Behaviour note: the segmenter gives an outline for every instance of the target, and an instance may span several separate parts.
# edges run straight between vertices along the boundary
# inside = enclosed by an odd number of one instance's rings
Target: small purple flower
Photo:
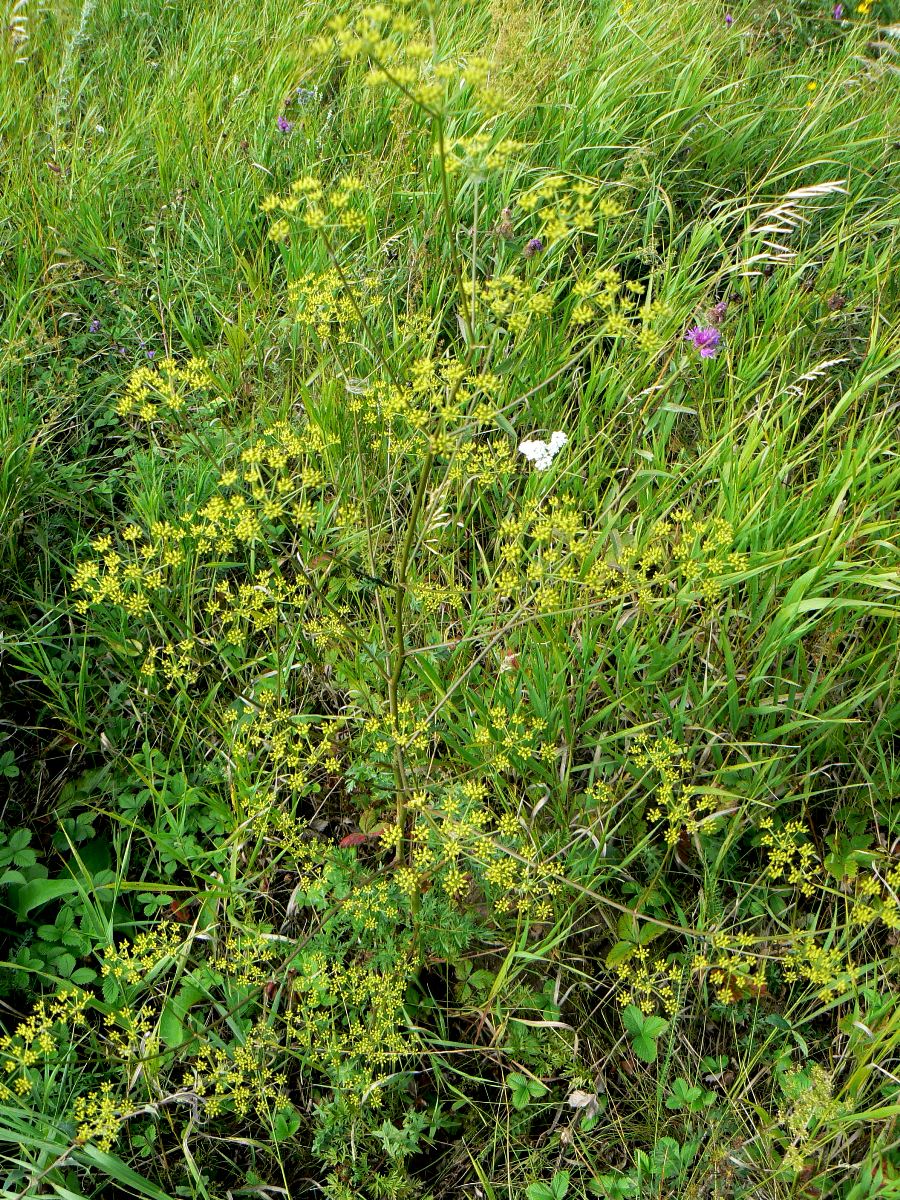
[[[724,21],[725,20],[726,27],[730,27],[733,23],[734,17],[729,13],[725,15]]]
[[[152,350],[147,350],[146,353],[147,358],[152,359],[155,357],[155,350],[150,349]]]
[[[685,339],[690,341],[699,352],[701,357],[710,358],[716,355],[721,339],[720,331],[713,327],[705,327],[695,326],[685,334]]]
[[[541,238],[536,237],[529,240],[524,249],[524,256],[529,259],[542,252],[544,248],[544,244]]]
[[[843,16],[844,8],[842,3],[837,3],[833,9],[832,15],[835,20],[840,21]]]
[[[290,121],[282,114],[277,119],[277,127],[282,134],[287,134],[291,132],[294,126],[294,123]]]
[[[99,318],[95,317],[91,321],[89,325],[89,331],[92,333],[96,333],[100,331],[101,327],[101,323]]]
[[[718,326],[726,316],[728,305],[728,300],[722,300],[715,304],[712,309],[708,312],[707,317],[711,325]]]

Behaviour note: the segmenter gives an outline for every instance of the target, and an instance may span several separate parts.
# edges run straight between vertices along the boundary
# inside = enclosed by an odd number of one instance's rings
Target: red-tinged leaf
[[[344,848],[362,845],[374,837],[378,836],[377,834],[358,832],[347,834],[339,842],[339,847]]]

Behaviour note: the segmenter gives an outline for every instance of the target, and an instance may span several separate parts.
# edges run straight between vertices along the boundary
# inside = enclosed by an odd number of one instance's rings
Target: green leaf
[[[550,1185],[543,1182],[536,1182],[527,1186],[526,1193],[528,1200],[555,1200],[554,1194]]]
[[[643,1031],[645,1018],[643,1012],[635,1005],[629,1005],[623,1011],[621,1015],[623,1024],[627,1032],[633,1036],[640,1035]]]
[[[32,836],[31,831],[27,829],[17,829],[11,834],[8,841],[8,847],[10,851],[17,852],[29,846]]]
[[[74,879],[35,879],[16,889],[14,898],[11,893],[17,916],[22,920],[34,909],[61,897],[75,894],[79,889]]]
[[[159,1027],[159,1035],[162,1041],[167,1047],[174,1049],[181,1045],[185,1039],[185,1034],[181,1016],[177,1010],[173,999],[169,999],[164,1006],[160,1016]]]
[[[280,1110],[275,1114],[273,1125],[273,1135],[276,1142],[283,1142],[297,1132],[301,1124],[300,1114],[292,1106]]]
[[[547,1093],[547,1087],[538,1080],[530,1079],[518,1072],[511,1072],[505,1080],[510,1090],[512,1103],[516,1109],[521,1110],[527,1108],[531,1101]]]
[[[76,959],[71,953],[63,953],[57,957],[53,963],[53,967],[57,974],[64,978],[68,978],[74,970],[76,965]]]
[[[637,1057],[646,1062],[651,1063],[655,1061],[657,1057],[657,1044],[655,1040],[641,1033],[632,1039],[632,1048]]]
[[[620,963],[625,961],[634,954],[636,947],[633,942],[625,941],[620,941],[615,943],[606,956],[605,962],[608,967],[612,967]]]
[[[644,1023],[643,1031],[646,1036],[654,1039],[660,1037],[668,1028],[668,1021],[658,1016],[651,1015],[647,1017]]]
[[[666,1180],[677,1176],[682,1168],[681,1146],[674,1138],[664,1137],[658,1140],[653,1150],[652,1159],[654,1167],[660,1178]]]
[[[564,1200],[569,1187],[570,1176],[568,1171],[564,1170],[558,1170],[554,1175],[551,1181],[551,1190],[553,1194],[554,1200]]]

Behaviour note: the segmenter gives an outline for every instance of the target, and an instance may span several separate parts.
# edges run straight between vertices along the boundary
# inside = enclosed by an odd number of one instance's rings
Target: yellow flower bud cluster
[[[302,793],[326,774],[337,774],[342,769],[337,750],[337,735],[342,725],[340,718],[318,718],[314,721],[305,720],[272,689],[260,689],[253,704],[245,704],[242,718],[234,731],[232,742],[235,754],[253,762],[257,776],[264,770],[270,786],[277,793],[282,787],[295,794]]]
[[[713,602],[721,593],[726,576],[746,570],[746,556],[725,550],[734,539],[731,524],[718,518],[704,519],[683,508],[632,538],[617,534],[605,546],[586,529],[583,516],[572,498],[555,495],[548,499],[530,499],[517,515],[510,515],[500,523],[494,584],[499,599],[515,597],[520,606],[542,612],[600,602],[611,606],[628,600],[645,609],[656,600],[677,599],[680,603]]]
[[[717,798],[711,795],[704,796],[688,783],[691,769],[688,753],[669,736],[653,738],[643,730],[636,737],[630,752],[632,760],[639,769],[649,771],[658,777],[653,805],[646,814],[650,820],[666,820],[665,840],[667,845],[675,846],[683,832],[692,835],[698,833],[716,806]]]
[[[880,920],[889,931],[900,931],[900,862],[888,860],[879,868],[856,879],[849,921],[860,926],[866,926]]]
[[[534,213],[539,224],[535,231],[547,246],[566,237],[596,232],[600,224],[621,216],[625,211],[621,203],[605,192],[600,184],[562,174],[551,174],[543,178],[535,185],[517,197],[517,207],[525,213]]]
[[[490,133],[482,133],[453,140],[445,151],[445,167],[450,174],[459,173],[475,179],[483,179],[491,172],[500,170],[507,165],[511,158],[524,149],[524,143],[508,138],[495,139]],[[436,147],[435,153],[440,153],[440,147]]]
[[[814,844],[804,837],[806,830],[803,821],[793,819],[776,830],[772,817],[765,817],[758,823],[761,831],[760,843],[767,853],[766,877],[773,882],[783,882],[798,889],[801,894],[808,897],[812,896],[816,889],[819,868],[818,857]]]
[[[555,292],[548,286],[539,286],[532,281],[523,279],[511,272],[505,272],[486,281],[479,288],[480,300],[497,322],[512,333],[520,337],[527,331],[533,319],[548,316],[552,310]]]
[[[111,1081],[104,1081],[98,1089],[76,1099],[73,1116],[76,1124],[76,1137],[80,1144],[92,1143],[101,1151],[108,1152],[116,1141],[125,1118],[125,1111],[120,1101],[113,1092],[113,1087]]]
[[[491,63],[482,56],[443,59],[437,56],[430,41],[418,35],[417,25],[408,15],[391,10],[381,5],[369,5],[351,18],[336,16],[329,21],[327,33],[314,39],[310,47],[313,57],[327,57],[335,54],[345,61],[366,63],[365,83],[370,87],[391,87],[430,114],[437,115],[446,111],[452,97],[465,88],[467,98],[472,98],[488,113],[500,112],[504,95],[494,80]]]
[[[73,987],[63,989],[53,997],[38,1000],[30,1014],[17,1023],[13,1031],[0,1036],[0,1102],[10,1102],[14,1096],[23,1097],[32,1091],[31,1069],[56,1054],[72,1033],[85,1023],[85,1014],[90,995]]]
[[[279,571],[259,570],[246,580],[221,579],[222,564],[240,548],[290,535],[301,536],[311,527],[330,522],[329,508],[322,497],[325,479],[320,465],[326,442],[318,426],[284,422],[271,426],[242,450],[235,466],[221,471],[215,493],[195,509],[173,519],[157,520],[144,527],[132,521],[93,540],[94,557],[80,561],[73,572],[72,589],[81,596],[72,605],[80,616],[117,608],[149,634],[148,644],[134,643],[145,654],[141,674],[145,681],[157,679],[169,686],[192,684],[198,677],[204,652],[220,645],[243,646],[249,637],[258,648],[259,637],[273,634],[286,609],[292,612],[291,619],[309,603],[305,579],[287,580]],[[172,592],[181,597],[186,578],[196,599],[189,615],[195,634],[158,645],[155,636],[164,624]]]
[[[698,973],[705,974],[715,993],[717,999],[721,1004],[730,1005],[749,997],[757,998],[765,992],[767,984],[764,959],[750,952],[755,940],[752,935],[718,930],[711,937],[703,953],[694,955],[691,968]]]
[[[143,981],[162,964],[175,958],[182,948],[184,941],[183,933],[174,922],[163,922],[138,934],[132,942],[125,940],[107,950],[103,955],[101,971],[103,977],[112,979],[125,988]]]
[[[601,267],[577,277],[572,287],[572,294],[576,300],[569,318],[571,326],[580,327],[595,323],[600,323],[600,330],[605,336],[618,338],[632,335],[637,327],[633,314],[640,306],[640,298],[644,291],[644,285],[637,281],[623,281],[617,269],[613,267]],[[650,328],[648,318],[642,326],[642,332]],[[642,312],[648,313],[650,309],[646,305]],[[644,342],[649,340],[645,333]]]
[[[829,1001],[851,990],[854,985],[856,970],[837,946],[826,947],[800,932],[789,954],[785,955],[783,963],[783,977],[786,982],[806,982],[815,987],[818,998],[823,1001]]]
[[[549,866],[539,860],[535,847],[526,837],[514,814],[506,813],[498,820],[484,804],[488,791],[487,785],[474,779],[447,793],[442,804],[433,806],[415,824],[412,835],[414,869],[421,875],[433,877],[451,902],[461,902],[474,889],[484,894],[493,912],[500,915],[515,911],[532,920],[545,921],[553,916],[553,902],[561,890],[562,882]],[[507,760],[514,742],[523,743],[525,724],[513,721],[516,731],[499,753],[500,761]],[[476,730],[476,745],[484,747],[483,726]]]
[[[180,365],[172,357],[166,357],[153,364],[140,365],[131,373],[121,396],[115,405],[115,411],[122,417],[135,417],[148,424],[177,418],[186,411],[194,409],[205,400],[207,391],[213,386],[213,379],[205,359],[194,357]]]
[[[342,230],[351,235],[366,229],[367,217],[362,203],[367,192],[365,182],[350,174],[340,177],[334,186],[326,189],[316,176],[303,176],[294,181],[285,195],[269,194],[262,201],[260,210],[273,218],[268,234],[269,240],[282,241],[290,235],[290,218],[297,218],[310,229]],[[298,280],[301,290],[309,284]]]
[[[288,285],[288,299],[296,308],[296,320],[300,326],[314,332],[321,341],[342,345],[350,343],[358,334],[361,310],[369,314],[384,300],[378,291],[378,279],[367,275],[358,281],[344,280],[335,268],[324,272],[308,272]]]
[[[636,945],[630,954],[615,965],[615,972],[619,985],[616,1000],[623,1008],[635,1004],[646,1016],[655,1013],[660,1006],[667,1015],[673,1015],[677,1007],[676,991],[672,983],[672,970],[663,958],[653,956],[647,946]]]

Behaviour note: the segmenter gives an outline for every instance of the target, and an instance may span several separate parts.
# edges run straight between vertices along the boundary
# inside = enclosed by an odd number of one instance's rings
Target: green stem
[[[423,462],[417,487],[410,513],[395,580],[394,615],[394,637],[393,660],[388,681],[388,699],[395,732],[394,769],[396,789],[396,820],[401,836],[398,858],[402,856],[403,839],[406,821],[406,803],[409,790],[403,757],[399,744],[400,729],[399,718],[399,687],[407,656],[405,621],[405,607],[407,588],[406,574],[415,540],[417,523],[422,507],[434,460],[433,450],[429,449]]]
[[[467,343],[470,354],[474,345],[474,336],[467,302],[465,276],[462,263],[459,256],[453,220],[449,183],[446,167],[446,147],[443,117],[437,115],[435,119],[441,182],[441,196],[443,213],[447,229],[451,262],[457,285],[461,307],[460,312]]]

